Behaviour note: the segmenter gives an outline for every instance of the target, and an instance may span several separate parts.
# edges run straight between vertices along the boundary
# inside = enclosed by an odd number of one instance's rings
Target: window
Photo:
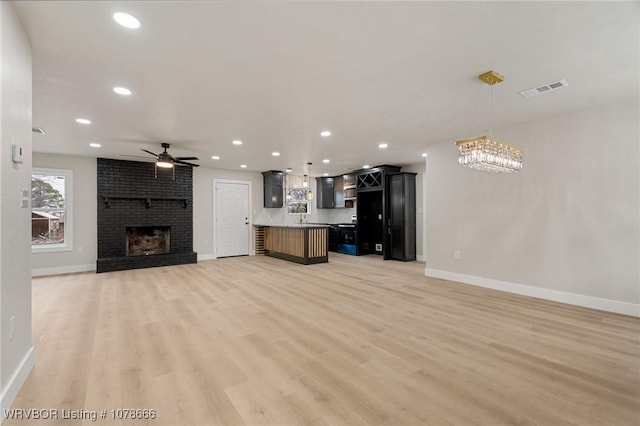
[[[31,182],[32,252],[72,251],[72,180],[73,174],[71,170],[49,169],[41,169],[33,168]]]

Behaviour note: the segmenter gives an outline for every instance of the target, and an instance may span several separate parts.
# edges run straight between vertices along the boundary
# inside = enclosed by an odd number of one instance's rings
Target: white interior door
[[[248,255],[249,253],[250,228],[249,213],[249,183],[236,183],[216,182],[215,190],[216,218],[216,257],[222,257]]]

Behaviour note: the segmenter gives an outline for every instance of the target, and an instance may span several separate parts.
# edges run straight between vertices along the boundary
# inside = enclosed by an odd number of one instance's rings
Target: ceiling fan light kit
[[[157,168],[158,167],[165,168],[173,168],[174,166],[172,163],[164,161],[158,160],[156,163]]]

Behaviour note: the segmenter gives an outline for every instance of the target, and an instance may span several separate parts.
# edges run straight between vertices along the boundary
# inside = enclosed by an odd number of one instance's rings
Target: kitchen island
[[[256,253],[259,253],[263,248],[265,256],[266,255],[306,265],[328,262],[328,225],[318,224],[293,224],[291,225],[254,225],[256,229]],[[259,240],[262,239],[263,247],[259,247]],[[261,238],[257,237],[261,234]]]

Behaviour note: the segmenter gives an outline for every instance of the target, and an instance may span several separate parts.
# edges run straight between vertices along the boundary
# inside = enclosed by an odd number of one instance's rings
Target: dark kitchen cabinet
[[[317,209],[326,209],[335,208],[334,177],[320,177],[316,178],[317,186]]]
[[[343,190],[345,201],[353,201],[357,199],[356,190],[357,192],[356,185],[357,179],[355,174],[348,174],[343,176]]]
[[[387,227],[388,241],[390,248],[385,254],[385,258],[406,261],[412,261],[416,260],[416,173],[398,173],[387,176],[386,195],[387,199],[388,219]]]
[[[342,176],[338,176],[334,178],[334,208],[346,208],[345,202],[344,189],[344,180]],[[352,205],[348,206],[352,208]]]
[[[363,169],[356,171],[356,182],[357,192],[378,191],[384,189],[385,181],[385,176],[390,174],[399,172],[401,168],[397,166],[381,165],[373,168]]]
[[[271,170],[263,172],[262,171],[264,187],[264,208],[283,208],[283,172],[279,171]]]

